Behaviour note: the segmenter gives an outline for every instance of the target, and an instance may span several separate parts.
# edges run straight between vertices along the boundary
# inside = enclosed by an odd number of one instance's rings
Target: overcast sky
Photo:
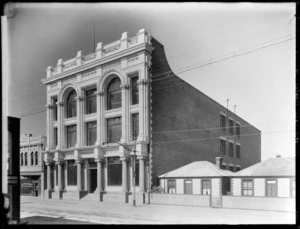
[[[129,37],[135,36],[139,29],[143,28],[164,45],[169,64],[173,70],[180,77],[222,105],[226,107],[226,99],[229,98],[229,108],[232,112],[235,104],[237,114],[260,130],[262,134],[262,160],[277,156],[295,156],[295,17],[295,3],[289,3],[179,3],[107,3],[95,4],[21,3],[16,5],[16,10],[8,20],[10,73],[9,80],[8,111],[10,116],[19,117],[23,114],[42,110],[46,104],[46,87],[41,83],[41,79],[46,78],[46,68],[57,64],[58,59],[68,60],[76,56],[77,51],[81,50],[85,54],[92,53],[94,48],[93,23],[95,21],[95,31],[96,43],[101,42],[105,45],[121,38],[121,34],[127,30]],[[35,135],[46,135],[46,112],[21,117],[21,133],[31,133]]]

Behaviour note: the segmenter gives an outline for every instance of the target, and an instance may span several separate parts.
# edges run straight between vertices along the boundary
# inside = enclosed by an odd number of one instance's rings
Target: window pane
[[[118,157],[111,157],[113,158],[109,158],[108,163],[108,185],[122,185],[122,164]]]
[[[108,119],[107,124],[107,137],[108,141],[115,142],[119,142],[121,138],[121,118],[119,117],[117,118]]]
[[[132,101],[132,105],[140,103],[139,102],[139,93],[137,81],[138,81],[138,77],[134,77],[132,78],[131,79],[131,91]]]
[[[38,152],[36,152],[35,155],[35,164],[38,165]]]
[[[76,143],[77,129],[77,125],[71,125],[73,126],[68,126],[67,129],[67,144],[68,148],[73,147],[74,147]]]
[[[92,89],[87,91],[86,92],[86,114],[88,114],[95,113],[96,111],[96,89]]]
[[[133,114],[132,117],[132,135],[134,140],[136,140],[139,133],[139,114]]]
[[[74,89],[69,95],[67,101],[67,118],[76,117],[76,93]]]
[[[67,162],[68,174],[68,185],[77,185],[77,165],[76,165],[74,160],[71,160]]]
[[[97,122],[95,121],[93,122],[91,122],[87,123],[87,145],[94,145],[96,141],[97,131]]]
[[[116,77],[109,83],[107,91],[107,109],[113,109],[121,107],[121,98],[120,79]]]

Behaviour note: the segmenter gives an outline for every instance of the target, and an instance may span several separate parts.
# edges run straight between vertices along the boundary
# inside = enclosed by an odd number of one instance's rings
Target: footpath
[[[74,220],[96,224],[225,224],[229,225],[252,224],[295,224],[295,213],[287,212],[264,211],[246,210],[202,207],[185,206],[163,205],[150,204],[138,205],[135,207],[131,204],[106,203],[102,202],[77,200],[65,200],[45,199],[38,197],[27,197],[21,196],[21,218],[36,216],[53,217],[51,224],[60,224],[58,219],[63,219]]]

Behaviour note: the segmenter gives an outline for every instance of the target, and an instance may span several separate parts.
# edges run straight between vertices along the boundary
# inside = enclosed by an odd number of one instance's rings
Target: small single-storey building
[[[252,209],[257,209],[287,211],[295,209],[295,158],[282,158],[278,156],[275,158],[271,158],[246,168],[236,173],[231,176],[231,188],[232,196],[223,198],[223,207],[243,208]],[[239,197],[241,198],[234,198]]]
[[[183,202],[180,204],[184,204],[188,201],[188,197],[185,195],[199,195],[196,197],[190,197],[193,201],[192,205],[199,205],[194,203],[202,199],[202,204],[198,204],[204,206],[221,207],[222,195],[226,195],[230,190],[230,177],[233,173],[233,172],[226,170],[219,169],[222,164],[222,158],[217,156],[216,161],[216,165],[210,162],[206,161],[196,161],[164,174],[159,177],[160,182],[160,186],[166,194],[185,194],[183,198]],[[175,197],[170,197],[173,199]],[[202,196],[202,198],[198,196]]]

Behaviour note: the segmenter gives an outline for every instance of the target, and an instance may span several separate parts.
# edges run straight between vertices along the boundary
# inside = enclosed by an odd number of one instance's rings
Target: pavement
[[[163,205],[151,204],[140,204],[135,207],[131,204],[107,203],[94,201],[80,200],[65,200],[45,199],[38,197],[21,196],[21,222],[28,222],[28,224],[153,224],[225,224],[230,225],[253,224],[295,224],[296,220],[295,213],[289,212],[264,211],[216,208],[188,206]]]

